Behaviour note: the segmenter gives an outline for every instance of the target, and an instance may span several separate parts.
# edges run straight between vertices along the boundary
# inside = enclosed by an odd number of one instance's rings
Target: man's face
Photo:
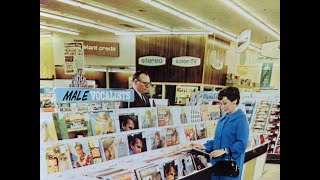
[[[134,145],[130,145],[132,150],[134,154],[141,153],[142,147],[142,141],[140,139],[136,139],[135,142],[135,144]]]
[[[49,174],[55,172],[59,172],[59,168],[57,159],[48,159],[47,162],[48,172]]]
[[[138,79],[135,79],[134,82],[135,87],[137,90],[138,91],[141,93],[143,93],[143,94],[148,92],[149,85],[150,81],[150,77],[144,74],[140,74]]]
[[[135,125],[132,119],[128,119],[128,123],[124,126],[125,125],[122,126],[124,131],[129,131],[134,129]]]
[[[165,175],[167,176],[167,180],[174,180],[175,172],[174,168],[170,166],[170,171]]]
[[[82,147],[78,146],[75,147],[77,153],[79,156],[83,156],[84,154]]]

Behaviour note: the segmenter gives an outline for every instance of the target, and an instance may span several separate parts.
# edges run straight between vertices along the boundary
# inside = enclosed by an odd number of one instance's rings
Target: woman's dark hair
[[[225,88],[220,91],[219,90],[218,99],[221,100],[224,98],[222,97],[227,97],[227,99],[231,101],[231,102],[235,100],[237,100],[236,104],[238,105],[239,103],[240,97],[240,93],[238,88],[234,87],[227,87]]]
[[[149,76],[148,72],[141,70],[136,72],[135,72],[133,76],[133,80],[132,78],[133,82],[134,80],[139,78],[140,74],[144,74],[148,76]]]

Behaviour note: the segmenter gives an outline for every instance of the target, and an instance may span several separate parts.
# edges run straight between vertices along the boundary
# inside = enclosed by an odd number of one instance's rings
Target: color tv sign
[[[84,54],[85,55],[91,55],[102,56],[115,57],[119,57],[119,43],[113,42],[105,42],[91,41],[79,40],[75,40],[73,41],[79,42],[83,42]]]
[[[178,57],[172,58],[172,65],[183,67],[190,67],[199,66],[201,62],[201,59],[197,57],[185,56],[181,56],[183,57]]]

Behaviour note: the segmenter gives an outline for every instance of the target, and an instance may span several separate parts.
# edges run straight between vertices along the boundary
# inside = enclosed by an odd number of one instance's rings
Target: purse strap
[[[230,155],[229,159],[232,160],[233,159],[231,149],[229,146],[228,148]]]

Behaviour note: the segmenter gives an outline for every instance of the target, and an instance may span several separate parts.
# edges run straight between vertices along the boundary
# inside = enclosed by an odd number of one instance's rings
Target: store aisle
[[[259,180],[280,180],[280,164],[276,164],[266,163],[264,169],[261,179],[260,177]]]

